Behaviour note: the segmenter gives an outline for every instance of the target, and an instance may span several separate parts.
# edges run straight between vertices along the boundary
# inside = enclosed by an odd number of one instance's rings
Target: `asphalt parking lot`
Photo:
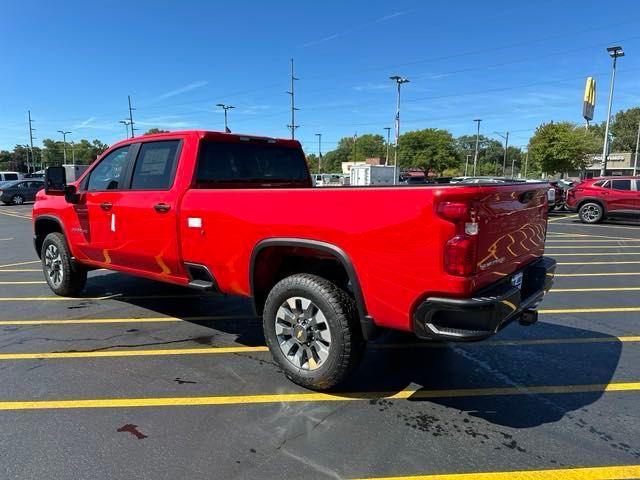
[[[371,346],[361,367],[343,392],[328,395],[309,392],[287,381],[273,363],[264,345],[259,323],[245,301],[227,297],[199,295],[190,291],[106,271],[91,272],[85,298],[68,299],[53,296],[45,283],[31,243],[30,205],[0,207],[0,479],[251,478],[370,478],[424,475],[426,479],[488,478],[640,478],[640,224],[620,222],[586,226],[569,215],[554,216],[549,225],[547,253],[558,260],[556,285],[543,303],[539,323],[529,328],[514,324],[487,342],[461,345],[424,344],[396,334],[384,336]],[[490,473],[484,476],[445,476],[441,474]]]

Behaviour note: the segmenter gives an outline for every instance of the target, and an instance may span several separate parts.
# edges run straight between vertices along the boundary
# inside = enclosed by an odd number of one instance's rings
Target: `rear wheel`
[[[41,257],[43,269],[46,281],[52,291],[56,294],[62,296],[75,296],[83,290],[86,283],[87,275],[87,270],[74,262],[67,246],[65,238],[61,233],[56,232],[48,234],[42,244]]]
[[[265,338],[273,357],[290,380],[304,387],[319,390],[329,389],[343,382],[358,364],[363,354],[365,345],[358,320],[357,310],[353,298],[333,283],[319,276],[308,274],[296,274],[284,279],[274,286],[267,298],[263,316],[263,322]]]
[[[592,224],[600,222],[603,218],[604,214],[604,210],[602,206],[595,202],[587,202],[580,207],[578,214],[580,219],[583,223]]]
[[[20,205],[24,204],[25,199],[24,198],[22,195],[14,195],[12,198],[12,203],[15,205]]]

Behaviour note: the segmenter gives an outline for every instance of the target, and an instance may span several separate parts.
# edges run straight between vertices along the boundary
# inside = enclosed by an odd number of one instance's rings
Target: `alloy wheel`
[[[331,335],[328,323],[324,314],[315,303],[305,297],[291,297],[284,301],[277,311],[275,321],[275,330],[279,347],[287,360],[296,367],[305,370],[315,370],[322,366],[329,356],[331,345]]]
[[[61,285],[64,278],[64,273],[62,265],[62,257],[60,252],[56,245],[50,244],[45,251],[45,271],[47,276],[54,288],[57,288]]]

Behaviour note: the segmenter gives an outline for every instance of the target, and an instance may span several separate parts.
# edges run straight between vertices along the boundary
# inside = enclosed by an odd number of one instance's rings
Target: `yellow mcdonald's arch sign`
[[[595,105],[596,85],[595,79],[592,77],[587,77],[585,86],[583,104],[583,116],[585,120],[590,121],[593,119]]]

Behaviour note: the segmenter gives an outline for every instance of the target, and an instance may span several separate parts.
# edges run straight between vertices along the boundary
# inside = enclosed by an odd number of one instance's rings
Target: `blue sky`
[[[124,126],[117,122],[127,116],[127,94],[132,95],[138,129],[222,129],[223,117],[215,103],[233,104],[229,123],[233,131],[287,137],[289,118],[289,58],[296,58],[298,118],[296,136],[309,151],[316,152],[316,133],[323,133],[323,150],[330,150],[341,137],[366,133],[384,133],[383,128],[394,124],[395,88],[387,76],[398,73],[412,80],[402,91],[402,131],[436,126],[448,129],[455,135],[474,133],[473,118],[483,118],[481,132],[512,131],[512,144],[525,145],[536,126],[546,120],[567,120],[580,122],[584,81],[589,74],[597,78],[597,101],[594,121],[604,120],[611,64],[604,47],[620,43],[628,55],[620,60],[613,111],[640,104],[640,10],[634,0],[617,0],[614,5],[599,1],[411,1],[381,2],[223,1],[24,2],[3,1],[0,37],[2,72],[0,85],[0,149],[28,142],[27,109],[31,109],[37,140],[60,137],[56,130],[72,130],[71,138],[98,138],[110,144],[124,137]]]

